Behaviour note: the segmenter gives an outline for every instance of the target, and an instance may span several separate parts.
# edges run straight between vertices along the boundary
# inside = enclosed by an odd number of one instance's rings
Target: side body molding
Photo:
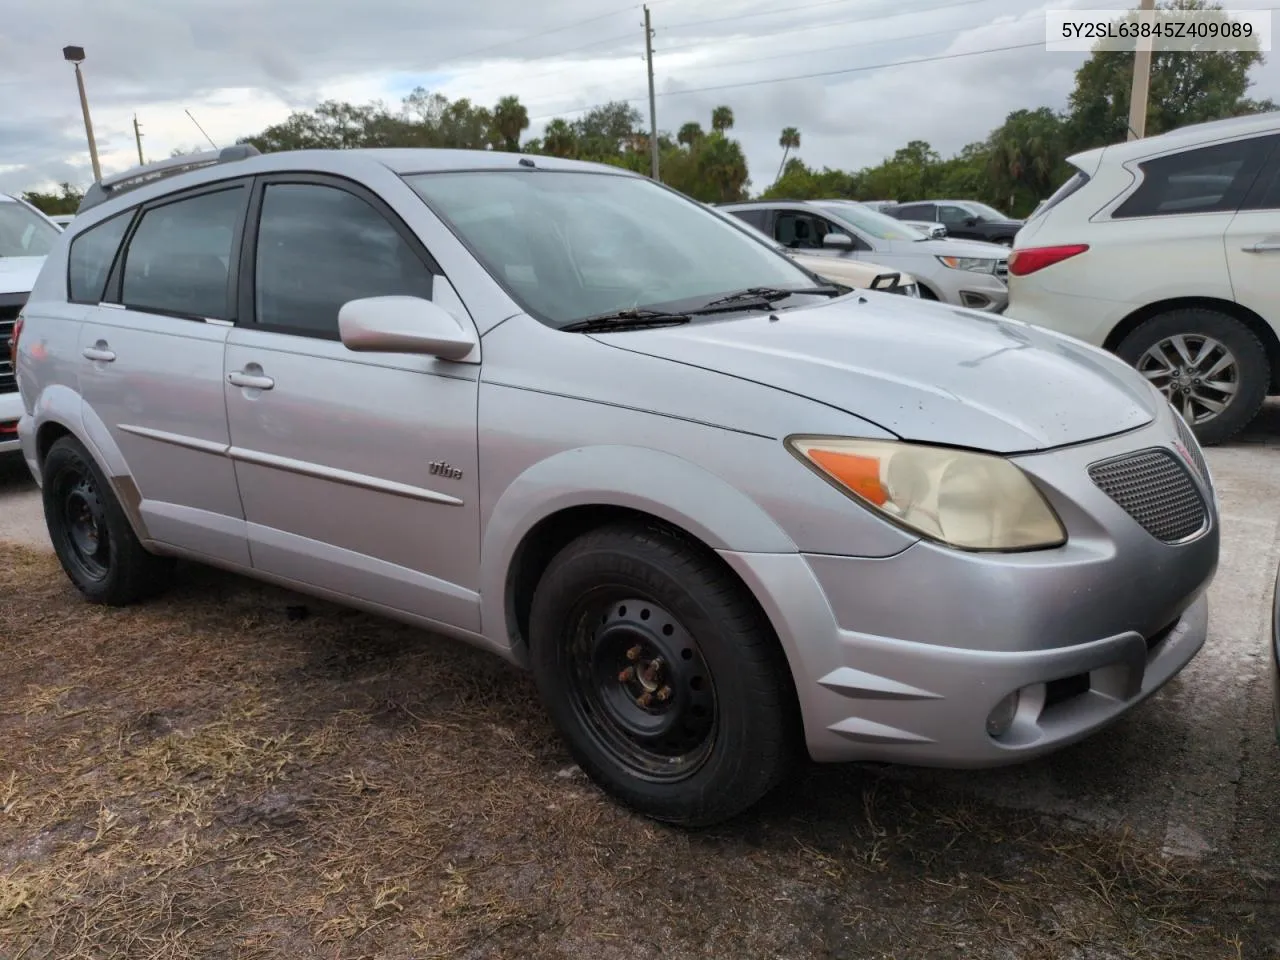
[[[761,507],[722,478],[680,457],[644,448],[621,445],[604,445],[562,451],[527,468],[502,491],[486,516],[481,549],[482,632],[495,644],[510,643],[512,659],[522,664],[526,658],[509,603],[509,573],[523,539],[540,521],[562,510],[587,506],[614,506],[639,510],[681,527],[713,549],[755,553],[798,553],[797,546]]]

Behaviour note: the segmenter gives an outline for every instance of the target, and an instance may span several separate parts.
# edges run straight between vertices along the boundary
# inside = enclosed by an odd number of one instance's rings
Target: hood
[[[906,440],[966,447],[1000,453],[1028,452],[1100,438],[1143,426],[1154,419],[1157,397],[1128,365],[1099,349],[1016,321],[904,297],[868,298],[853,294],[813,307],[752,314],[722,320],[706,318],[684,326],[632,331],[595,337],[610,346],[724,373],[803,396],[872,422]]]
[[[0,294],[29,293],[33,289],[36,279],[45,260],[43,257],[0,257]]]
[[[1016,230],[1026,224],[1024,220],[1016,220],[1011,219],[1007,220],[994,220],[984,221],[983,225],[995,229],[1011,229]]]
[[[924,255],[1004,259],[1008,257],[1008,248],[992,243],[948,237],[944,239],[910,240],[895,240],[891,242],[891,248],[893,253],[912,253]]]

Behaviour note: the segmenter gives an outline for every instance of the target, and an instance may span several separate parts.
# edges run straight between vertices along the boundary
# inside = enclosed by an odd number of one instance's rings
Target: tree
[[[700,124],[696,121],[690,121],[683,124],[680,128],[677,134],[677,142],[687,147],[692,148],[705,134]]]
[[[800,147],[800,133],[798,129],[794,127],[787,127],[782,130],[779,140],[779,146],[783,147],[784,151],[778,174],[775,180],[781,177],[784,169],[789,151]]]
[[[1145,135],[1154,135],[1182,125],[1276,109],[1272,100],[1252,100],[1245,95],[1251,85],[1249,69],[1263,62],[1263,54],[1253,51],[1226,52],[1206,50],[1190,52],[1156,50],[1152,52],[1150,85]],[[1068,106],[1067,148],[1073,152],[1122,141],[1127,137],[1130,93],[1135,53],[1096,50],[1078,70]],[[1221,10],[1221,6],[1198,0],[1165,0],[1159,7],[1167,9]]]
[[[83,191],[67,182],[61,182],[55,191],[44,192],[36,191],[25,191],[22,196],[25,200],[47,215],[52,216],[68,214],[75,214],[83,197]]]
[[[497,103],[492,112],[492,123],[494,134],[494,145],[511,152],[519,152],[520,146],[519,142],[521,133],[530,126],[527,108],[514,96],[504,96]]]
[[[713,131],[722,133],[727,130],[732,128],[734,124],[734,115],[732,109],[727,106],[718,106],[712,110],[711,124]]]
[[[573,128],[564,118],[555,118],[548,123],[542,139],[542,151],[550,155],[567,158],[575,156],[577,152],[577,137]]]
[[[996,206],[1016,208],[1032,204],[1048,195],[1063,178],[1064,136],[1064,122],[1060,116],[1046,106],[1033,111],[1018,110],[1009,114],[1003,124],[989,135],[987,149],[987,167],[991,182],[990,189],[999,200]]]
[[[577,138],[580,154],[584,158],[601,160],[619,154],[627,142],[635,135],[642,121],[641,113],[633,106],[623,101],[614,101],[592,109],[576,120],[573,125]]]

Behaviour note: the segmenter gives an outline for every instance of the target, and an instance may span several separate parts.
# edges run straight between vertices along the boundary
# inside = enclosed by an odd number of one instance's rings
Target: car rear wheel
[[[543,701],[578,764],[603,790],[650,818],[693,828],[723,821],[753,805],[782,779],[795,757],[800,728],[786,661],[763,614],[714,554],[661,527],[625,523],[589,532],[563,549],[550,564],[536,590],[531,610],[530,637],[533,671]]]
[[[1270,367],[1265,349],[1255,334],[1234,317],[1213,309],[1191,308],[1162,313],[1142,323],[1121,342],[1116,352],[1159,388],[1189,424],[1202,444],[1209,445],[1225,442],[1244,428],[1256,415],[1266,397],[1270,379]]]
[[[163,587],[171,568],[171,561],[148,553],[137,539],[104,475],[80,442],[69,435],[55,442],[44,459],[42,474],[42,497],[47,527],[56,554],[66,574],[90,602],[118,606],[136,602]]]

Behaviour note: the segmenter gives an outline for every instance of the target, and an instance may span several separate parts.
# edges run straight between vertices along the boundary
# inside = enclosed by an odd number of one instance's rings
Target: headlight
[[[995,274],[997,259],[961,257],[946,255],[936,257],[939,261],[949,268],[968,271]]]
[[[961,549],[979,551],[1012,551],[1056,547],[1066,542],[1066,533],[1055,512],[1021,469],[1003,457],[899,442],[820,437],[789,437],[786,442],[794,454],[832,484],[888,520],[938,542]]]
[[[891,292],[910,297],[919,298],[920,294],[918,285],[913,284],[900,284],[895,288]]]

